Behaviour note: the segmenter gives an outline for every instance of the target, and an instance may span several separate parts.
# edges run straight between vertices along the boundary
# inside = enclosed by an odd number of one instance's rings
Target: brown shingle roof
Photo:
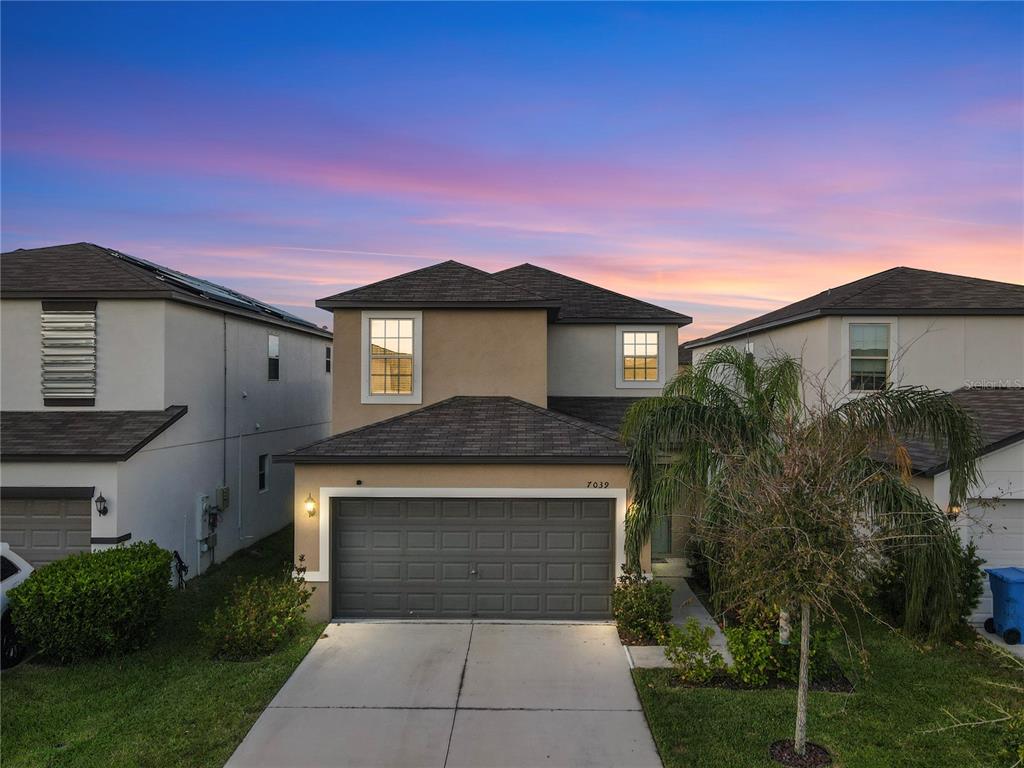
[[[160,411],[3,411],[0,415],[0,459],[5,462],[12,461],[122,461],[129,458],[185,414],[188,406],[176,405]]]
[[[617,433],[626,413],[630,406],[642,398],[628,397],[580,397],[554,396],[548,398],[548,409],[572,416],[579,419],[600,425]]]
[[[693,348],[822,315],[860,315],[883,314],[906,315],[1019,315],[1024,314],[1024,285],[1000,282],[906,267],[897,267],[820,293],[721,331],[687,343],[686,347]]]
[[[626,463],[626,452],[613,430],[509,397],[456,396],[402,415],[339,434],[276,458],[297,463],[555,463],[577,464],[598,463]]]
[[[692,322],[692,317],[636,299],[527,263],[495,273],[493,277],[558,302],[559,308],[557,320],[561,322],[653,322],[669,324],[686,325]]]
[[[985,454],[1024,439],[1024,388],[1018,387],[1001,388],[962,388],[951,393],[974,419],[981,439],[981,453]],[[914,473],[932,477],[946,470],[948,457],[945,451],[935,449],[928,440],[911,439],[904,444],[912,460]]]
[[[205,306],[327,337],[332,334],[308,321],[229,288],[107,248],[84,242],[6,252],[0,255],[0,294],[4,298],[161,298]]]
[[[459,306],[463,307],[498,306],[552,307],[554,303],[535,293],[499,280],[484,271],[450,260],[445,262],[406,273],[318,300],[317,306],[326,309],[341,308],[402,307]]]

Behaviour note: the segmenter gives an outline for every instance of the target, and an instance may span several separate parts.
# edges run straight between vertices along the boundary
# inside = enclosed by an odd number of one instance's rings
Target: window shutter
[[[91,405],[95,403],[97,380],[97,332],[95,302],[44,302],[41,320],[42,342],[42,392],[45,405]]]

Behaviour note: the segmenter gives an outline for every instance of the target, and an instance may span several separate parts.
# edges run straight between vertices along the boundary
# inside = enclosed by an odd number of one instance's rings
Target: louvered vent
[[[95,402],[97,374],[96,318],[95,303],[90,310],[87,303],[70,304],[63,306],[56,302],[44,302],[42,316],[42,391],[45,405],[91,405]]]

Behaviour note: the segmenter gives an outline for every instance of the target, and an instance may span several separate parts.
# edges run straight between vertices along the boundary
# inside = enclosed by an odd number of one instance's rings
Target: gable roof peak
[[[896,266],[823,291],[713,334],[688,342],[687,347],[695,348],[826,315],[860,316],[892,316],[909,315],[926,316],[959,315],[993,316],[1006,315],[1024,315],[1024,285],[903,266]]]
[[[388,308],[446,307],[453,308],[498,307],[535,307],[554,308],[554,303],[527,289],[500,280],[484,270],[449,259],[320,299],[316,302],[317,306],[326,309],[349,308]]]

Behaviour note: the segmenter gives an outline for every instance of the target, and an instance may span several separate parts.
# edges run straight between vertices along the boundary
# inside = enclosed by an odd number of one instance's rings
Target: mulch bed
[[[818,768],[822,766],[827,766],[832,764],[831,754],[822,746],[808,741],[804,755],[798,755],[794,750],[794,742],[790,740],[781,740],[775,742],[770,746],[769,751],[771,758],[777,762],[790,768]]]
[[[797,688],[796,683],[778,678],[771,679],[767,685],[761,688],[756,688],[742,684],[724,672],[718,672],[708,682],[696,684],[691,682],[684,682],[673,675],[672,682],[676,687],[719,688],[737,690],[791,689]],[[811,681],[809,690],[837,693],[851,693],[856,689],[837,666],[826,676],[817,678]]]

